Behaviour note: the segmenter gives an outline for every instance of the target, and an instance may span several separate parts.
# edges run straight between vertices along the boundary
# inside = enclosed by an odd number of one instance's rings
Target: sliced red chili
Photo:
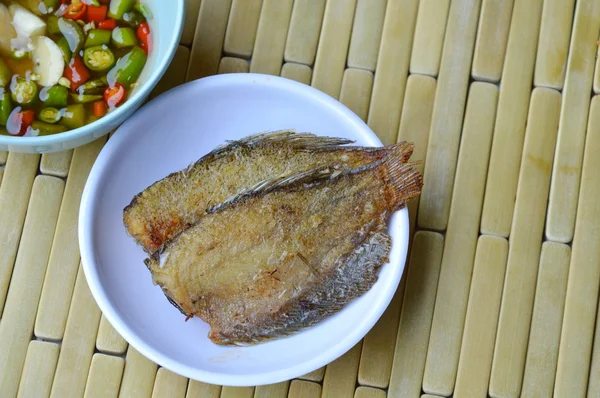
[[[105,19],[97,24],[99,29],[108,30],[112,30],[117,26],[116,21],[117,20],[111,19]]]
[[[148,55],[150,43],[150,28],[148,23],[146,22],[142,22],[139,26],[137,30],[137,35],[140,41],[140,46]]]
[[[7,124],[7,129],[10,134],[20,136],[24,135],[35,120],[35,111],[31,110],[23,110],[22,111],[20,107],[16,107],[10,115]]]
[[[88,6],[87,9],[87,18],[88,22],[93,22],[97,24],[99,24],[105,20],[107,15],[108,7],[104,5],[102,5],[97,7],[95,6]]]
[[[90,73],[86,67],[81,57],[77,56],[70,61],[64,72],[65,77],[71,82],[71,88],[73,91],[83,84],[88,81],[90,77]]]
[[[80,20],[86,15],[87,5],[81,2],[73,4],[69,5],[64,15],[63,16],[70,19],[75,20]]]
[[[115,83],[114,87],[109,87],[105,90],[104,94],[104,98],[109,108],[114,108],[118,106],[124,102],[126,93],[124,88],[120,83]]]
[[[96,117],[100,117],[104,116],[107,112],[107,105],[105,101],[101,100],[93,102],[93,115]]]

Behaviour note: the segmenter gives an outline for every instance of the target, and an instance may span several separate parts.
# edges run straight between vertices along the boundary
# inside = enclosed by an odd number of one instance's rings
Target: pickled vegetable
[[[141,48],[136,46],[127,54],[118,60],[116,65],[111,69],[107,76],[110,87],[116,82],[126,87],[128,87],[138,79],[145,65],[147,59],[147,55]]]
[[[17,77],[12,80],[11,86],[11,94],[12,100],[18,104],[23,105],[30,105],[37,99],[38,89],[36,83],[32,81],[21,77]]]
[[[91,103],[103,98],[102,95],[80,94],[74,94],[74,93],[70,95],[76,103]]]
[[[82,27],[78,24],[75,21],[63,18],[59,18],[58,25],[60,31],[66,39],[69,45],[71,52],[76,54],[83,48],[85,37]]]
[[[108,47],[104,46],[96,46],[85,49],[83,58],[85,65],[91,70],[97,72],[103,72],[109,70],[115,63],[115,57],[112,51]]]
[[[60,122],[63,125],[71,129],[82,127],[85,123],[86,112],[83,104],[76,104],[67,106]]]
[[[67,126],[47,123],[39,121],[35,121],[31,124],[31,128],[34,132],[36,134],[40,136],[51,135],[60,133],[64,132],[68,130]]]
[[[10,93],[3,89],[0,95],[0,125],[6,126],[9,117],[13,109],[13,107]]]
[[[65,87],[58,85],[45,89],[40,92],[40,98],[43,102],[45,107],[54,107],[61,108],[67,105],[68,99],[68,91]]]
[[[137,43],[137,39],[136,34],[132,28],[126,27],[116,27],[112,32],[112,43],[118,48],[123,48],[135,46]]]
[[[111,0],[108,13],[108,17],[115,19],[121,19],[125,13],[131,10],[135,4],[135,0]]]
[[[0,59],[0,86],[5,87],[10,83],[11,79],[11,72],[4,60]]]
[[[63,74],[65,62],[64,62],[63,53],[59,46],[49,38],[44,36],[38,36],[33,41],[34,50],[32,52],[32,59],[34,63],[34,72],[40,76],[38,83],[43,86],[52,86],[58,83],[58,81]]]
[[[84,46],[86,48],[102,45],[109,44],[111,39],[111,32],[106,30],[98,29],[91,29],[88,33]]]
[[[40,111],[38,116],[40,120],[44,122],[53,124],[58,122],[61,118],[60,111],[56,108],[50,107],[46,107],[48,108],[44,108]]]

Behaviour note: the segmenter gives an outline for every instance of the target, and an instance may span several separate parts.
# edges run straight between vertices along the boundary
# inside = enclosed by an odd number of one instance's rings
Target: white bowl
[[[227,140],[238,139],[253,133],[288,128],[353,139],[363,146],[382,146],[377,137],[354,113],[327,95],[300,83],[277,77],[253,74],[231,74],[205,78],[178,87],[151,101],[126,122],[107,143],[93,167],[85,188],[80,211],[79,238],[83,268],[91,290],[99,306],[116,330],[134,347],[148,358],[178,374],[207,383],[236,386],[271,384],[297,377],[324,366],[349,350],[372,328],[390,302],[398,285],[405,265],[408,243],[408,211],[404,209],[393,215],[388,225],[393,241],[390,262],[381,268],[378,281],[369,291],[332,317],[295,335],[250,347],[227,347],[214,344],[207,337],[208,325],[196,318],[184,323],[184,316],[168,302],[159,287],[153,285],[150,274],[143,262],[144,252],[126,233],[122,220],[122,211],[134,196],[154,182],[185,167]]]
[[[149,95],[166,71],[173,58],[181,36],[184,18],[184,0],[141,0],[151,11],[148,21],[151,31],[152,47],[143,71],[138,80],[140,84],[133,89],[128,99],[115,110],[94,122],[79,128],[53,135],[33,137],[25,137],[0,135],[0,150],[29,153],[41,153],[61,151],[84,145],[101,137],[118,127],[140,107]]]

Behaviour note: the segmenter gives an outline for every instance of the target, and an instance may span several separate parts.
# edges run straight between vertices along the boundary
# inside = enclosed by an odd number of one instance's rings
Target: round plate
[[[127,234],[122,221],[122,213],[135,194],[171,173],[184,168],[227,140],[235,140],[259,132],[290,128],[322,135],[346,137],[366,146],[381,146],[381,142],[365,123],[347,108],[327,95],[308,86],[283,78],[253,74],[228,74],[201,79],[176,88],[151,101],[126,122],[105,145],[92,169],[83,194],[79,224],[79,237],[83,268],[92,293],[108,320],[131,345],[148,358],[176,373],[204,382],[223,385],[242,386],[269,384],[297,377],[319,368],[336,359],[355,345],[377,321],[393,297],[403,271],[408,247],[408,211],[404,209],[394,214],[389,222],[389,232],[393,240],[390,262],[381,268],[378,281],[368,292],[328,319],[295,335],[249,347],[231,347],[215,345],[208,338],[209,325],[196,318],[185,322],[182,314],[168,302],[159,287],[153,285],[150,274],[143,262],[146,254]]]

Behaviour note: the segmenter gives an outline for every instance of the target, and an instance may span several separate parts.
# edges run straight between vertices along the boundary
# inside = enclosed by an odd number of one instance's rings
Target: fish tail
[[[403,208],[406,202],[420,194],[423,186],[423,178],[421,173],[413,167],[420,162],[407,163],[408,158],[410,158],[406,151],[399,150],[389,155],[385,160],[385,166],[386,166],[390,182],[395,194],[395,201],[397,209]],[[412,156],[412,149],[410,152]]]
[[[320,136],[310,133],[303,132],[297,133],[292,129],[288,129],[255,134],[238,141],[228,141],[232,144],[251,146],[255,146],[264,143],[282,143],[300,149],[316,149],[332,147],[353,143],[354,141],[344,138],[324,136]]]

